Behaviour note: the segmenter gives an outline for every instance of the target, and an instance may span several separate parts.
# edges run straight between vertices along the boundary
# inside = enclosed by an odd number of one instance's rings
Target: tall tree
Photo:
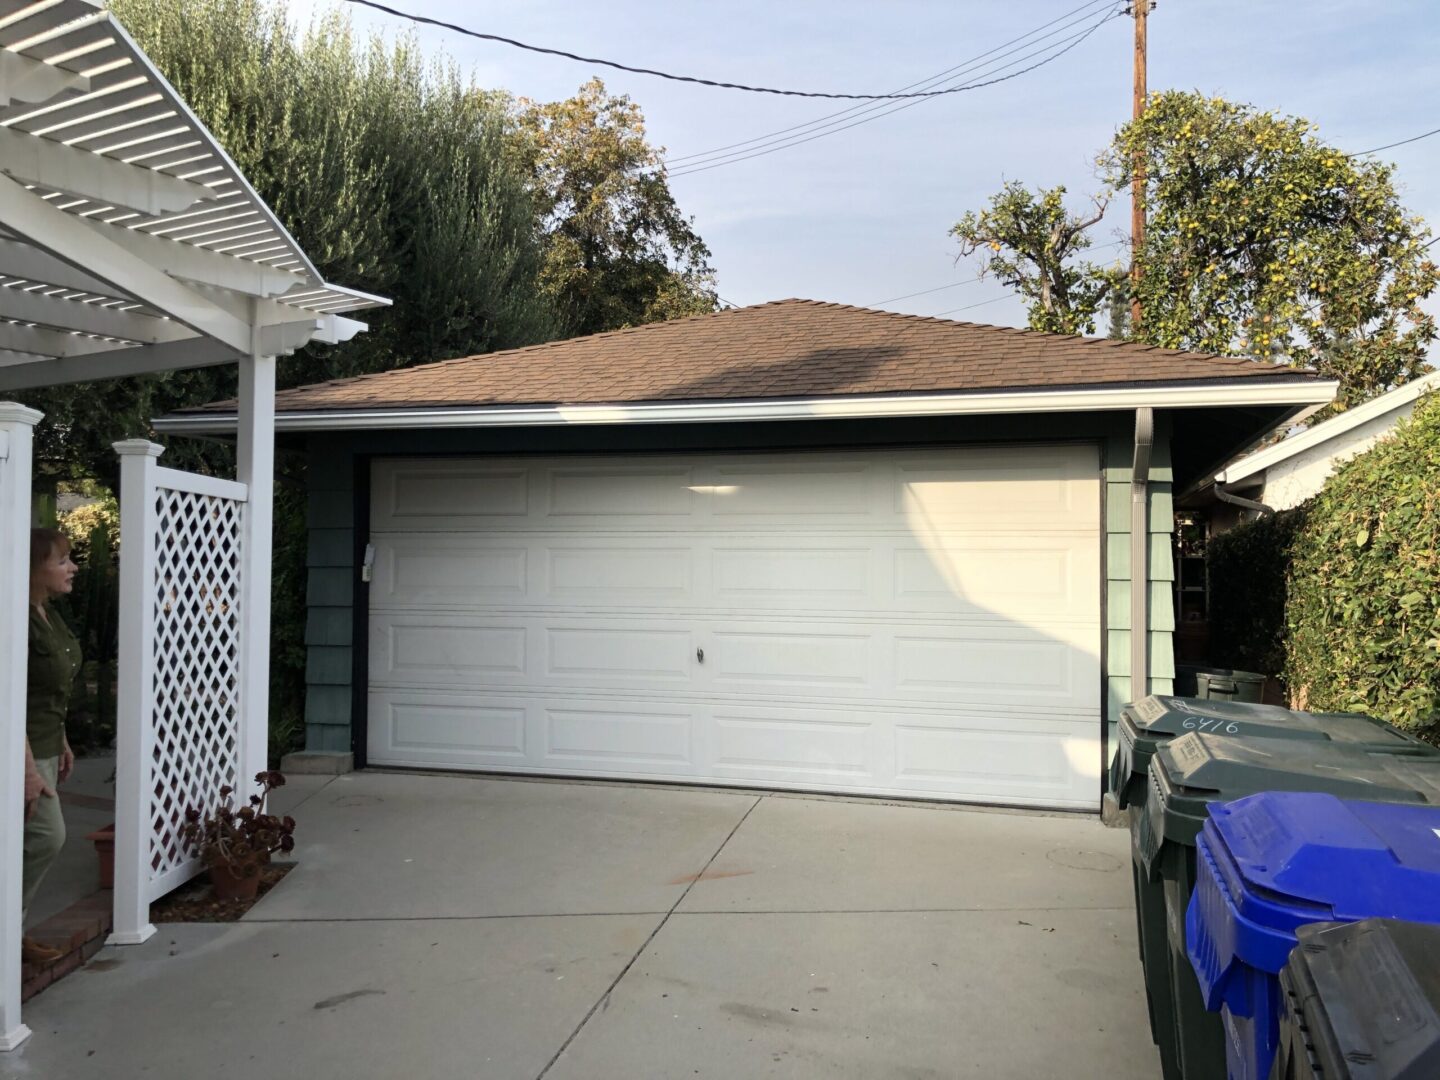
[[[1314,368],[1341,381],[1339,404],[1343,408],[1418,376],[1436,332],[1435,319],[1418,306],[1440,284],[1440,270],[1426,252],[1429,230],[1421,219],[1406,214],[1394,186],[1392,168],[1381,162],[1349,156],[1317,138],[1311,123],[1200,95],[1173,91],[1152,95],[1143,117],[1126,125],[1099,160],[1111,193],[1127,188],[1137,161],[1145,164],[1147,224],[1137,292],[1144,312],[1139,329],[1125,327],[1125,334],[1155,345],[1265,358]],[[1095,318],[1097,298],[1113,274],[1074,263],[1074,250],[1051,249],[1036,277],[1074,272],[1081,284],[1051,298],[1069,309],[1056,315],[1032,298],[1032,318],[1086,327]],[[1012,228],[993,237],[1010,259],[1034,248],[1024,229]],[[1007,191],[1000,195],[1023,205],[1044,197]]]
[[[1064,206],[1064,186],[1032,192],[1021,183],[1013,180],[992,198],[986,210],[968,212],[950,231],[960,240],[962,257],[980,250],[984,256],[978,276],[993,276],[1029,300],[1029,328],[1055,333],[1086,334],[1094,333],[1096,315],[1118,276],[1080,257],[1091,244],[1088,230],[1103,218],[1107,199],[1097,198],[1088,213],[1071,212]]]
[[[472,92],[453,65],[426,63],[409,40],[390,48],[376,39],[358,40],[343,16],[326,14],[303,35],[288,23],[281,8],[259,0],[112,0],[116,14],[223,146],[327,278],[392,297],[395,306],[364,315],[372,329],[343,346],[312,345],[280,363],[282,386],[548,340],[562,331],[553,303],[538,285],[543,253],[526,176],[507,150],[507,118],[502,104]],[[235,367],[226,367],[44,390],[26,396],[48,416],[38,432],[38,456],[60,473],[114,479],[113,440],[143,431],[150,415],[234,393]]]
[[[601,79],[589,80],[571,99],[545,104],[522,100],[516,104],[515,153],[529,171],[546,242],[542,283],[569,320],[572,333],[585,334],[714,310],[717,302],[708,248],[676,204],[668,185],[660,150],[648,144],[641,108],[624,95],[608,95]]]

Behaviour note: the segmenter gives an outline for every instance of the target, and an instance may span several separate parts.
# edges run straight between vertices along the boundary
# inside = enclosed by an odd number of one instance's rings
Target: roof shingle
[[[601,334],[294,388],[276,395],[277,411],[718,401],[1087,387],[1246,379],[1309,380],[1314,374],[1251,359],[1196,354],[1128,343],[897,314],[830,303],[792,299]]]

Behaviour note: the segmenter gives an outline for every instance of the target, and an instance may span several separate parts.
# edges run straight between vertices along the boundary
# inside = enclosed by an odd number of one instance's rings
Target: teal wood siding
[[[1107,441],[1104,476],[1106,491],[1106,718],[1110,727],[1108,744],[1113,752],[1116,723],[1123,705],[1149,693],[1172,693],[1174,674],[1174,621],[1172,591],[1173,476],[1168,425],[1159,416],[1149,478],[1149,646],[1150,668],[1147,687],[1134,688],[1131,676],[1131,602],[1132,594],[1130,534],[1133,434],[1116,435]]]
[[[306,691],[305,711],[308,750],[350,750],[352,725],[354,593],[355,585],[353,459],[348,449],[311,455],[308,472],[307,522],[309,533],[307,550]]]
[[[355,463],[359,455],[479,454],[735,449],[834,448],[1017,441],[1090,440],[1100,459],[1105,514],[1105,717],[1112,726],[1122,705],[1129,700],[1130,474],[1134,417],[1132,413],[1027,417],[966,417],[874,422],[774,423],[770,424],[402,431],[316,435],[309,439],[309,559],[307,643],[307,746],[314,750],[351,750],[352,681],[357,650],[367,643],[353,640],[353,605],[358,579],[355,556]],[[1159,422],[1151,476],[1151,693],[1172,689],[1173,666],[1170,535],[1172,527],[1169,428]]]

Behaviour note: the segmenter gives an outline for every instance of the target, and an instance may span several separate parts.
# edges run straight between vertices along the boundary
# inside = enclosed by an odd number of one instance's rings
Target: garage
[[[740,786],[1098,811],[1108,740],[1125,702],[1174,689],[1176,617],[1172,540],[1174,499],[1210,479],[1219,463],[1333,399],[1335,383],[1270,362],[1154,348],[1140,343],[1031,332],[794,299],[290,388],[276,394],[277,451],[306,464],[305,749],[285,756],[286,770],[341,772],[375,766]],[[220,402],[154,421],[164,433],[227,438],[237,424],[233,403]]]
[[[369,531],[375,569],[369,595],[368,761],[382,765],[696,782],[1081,808],[1095,808],[1101,795],[1101,487],[1099,447],[1083,442],[880,451],[379,459],[373,463]]]

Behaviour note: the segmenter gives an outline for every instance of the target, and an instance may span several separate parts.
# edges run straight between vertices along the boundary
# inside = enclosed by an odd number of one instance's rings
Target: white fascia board
[[[657,423],[766,421],[1108,411],[1127,411],[1146,406],[1162,409],[1268,405],[1301,406],[1332,400],[1339,383],[1319,380],[1295,381],[1262,384],[1249,380],[1239,383],[1064,390],[662,404],[347,410],[279,412],[276,417],[276,430],[357,430],[638,424]],[[158,430],[169,432],[222,433],[235,430],[236,418],[233,414],[157,417],[153,422]]]
[[[241,352],[248,352],[251,344],[250,326],[223,310],[142,257],[137,256],[100,233],[90,219],[78,218],[54,207],[11,178],[0,176],[0,225],[76,267],[90,273],[174,319]]]
[[[0,288],[0,317],[26,323],[35,323],[50,328],[78,331],[143,343],[155,343],[195,338],[195,332],[178,322],[75,300],[66,300],[18,288]]]
[[[138,346],[102,353],[48,360],[44,362],[0,368],[0,393],[17,390],[107,379],[131,375],[181,370],[236,362],[241,355],[220,342],[207,338],[194,338],[189,340]]]
[[[1215,477],[1218,482],[1230,484],[1242,481],[1304,451],[1320,445],[1388,412],[1398,410],[1418,399],[1421,395],[1440,386],[1440,372],[1433,372],[1342,413],[1328,420],[1231,464]]]
[[[215,193],[202,185],[30,134],[0,127],[0,170],[17,180],[87,197],[97,202],[153,215],[184,210],[201,201],[215,198]]]

